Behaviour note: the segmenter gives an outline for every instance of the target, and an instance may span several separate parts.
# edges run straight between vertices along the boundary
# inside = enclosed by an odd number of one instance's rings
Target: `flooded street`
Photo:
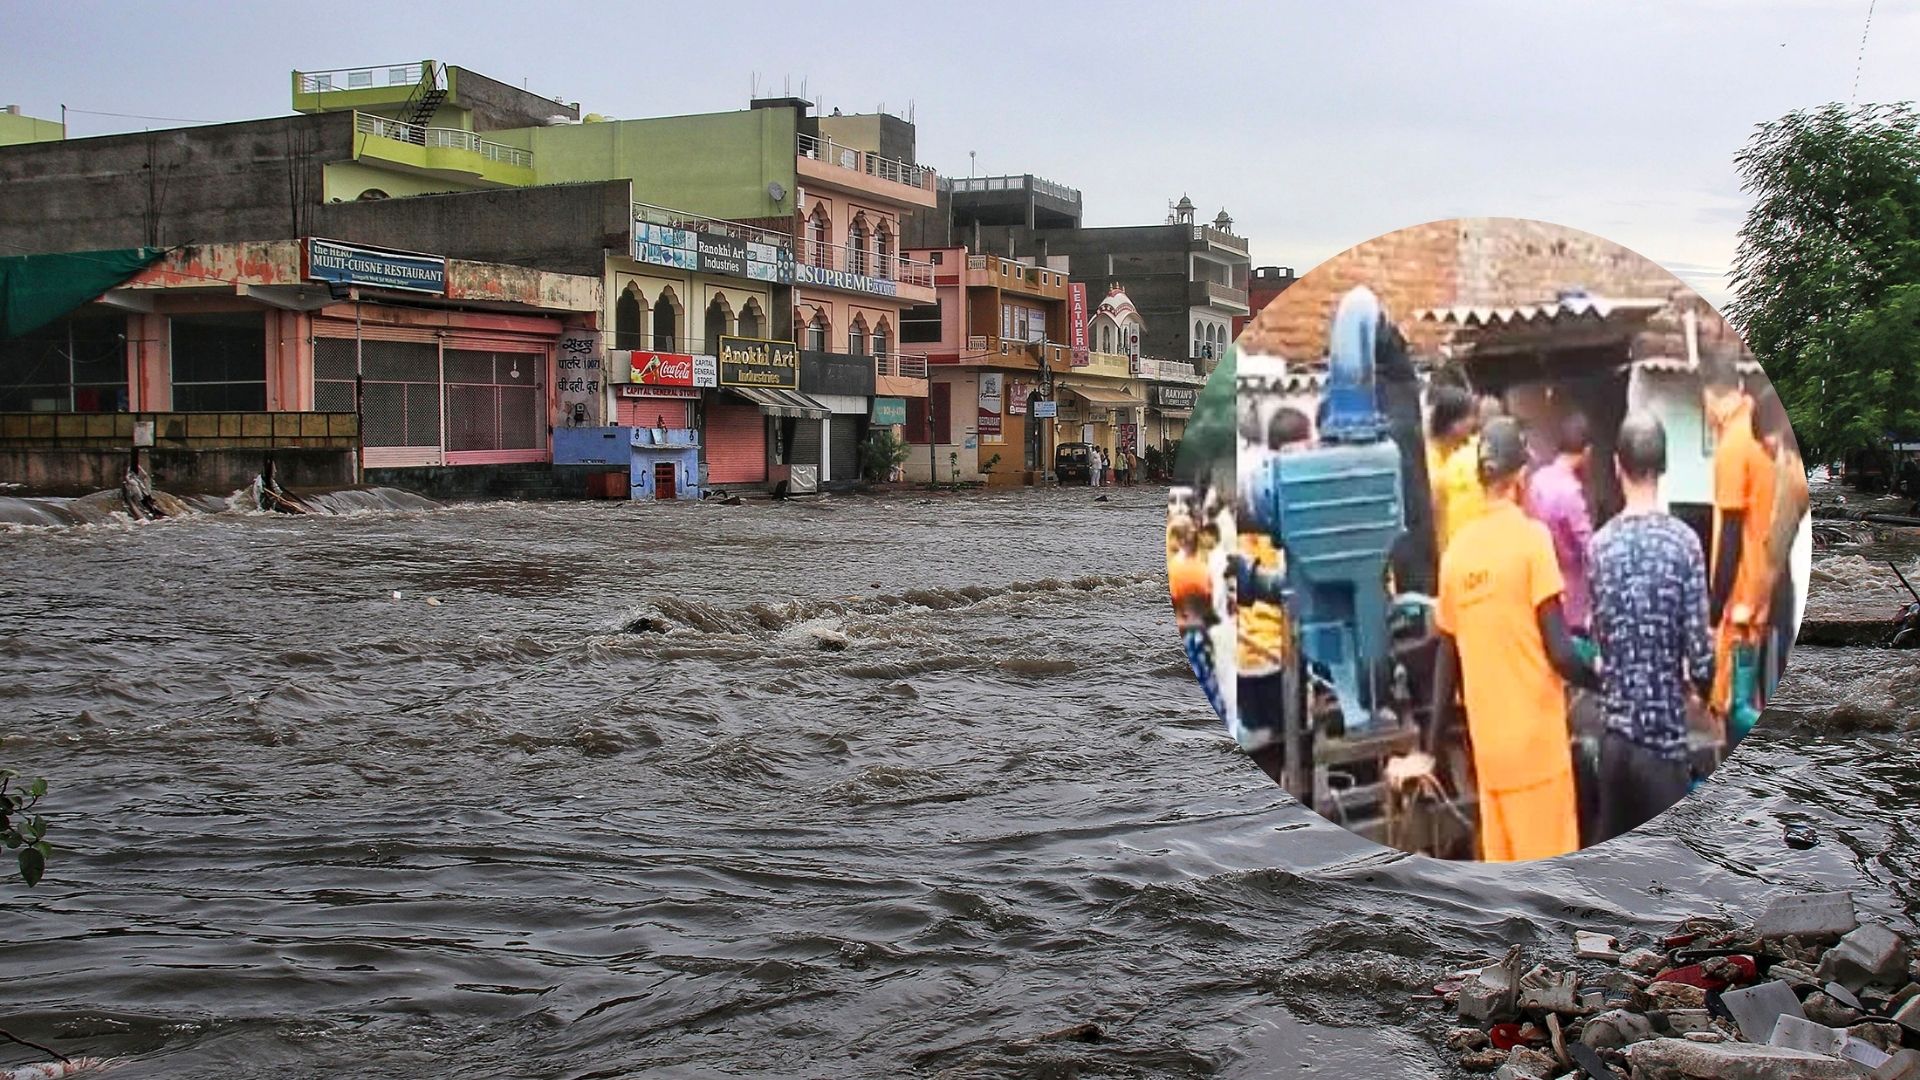
[[[335,517],[240,516],[0,532],[0,763],[47,778],[56,857],[39,888],[1,882],[0,1013],[13,1033],[78,1053],[131,1057],[114,1077],[877,1076],[1447,1076],[1443,1015],[1414,1000],[1448,966],[1587,926],[1630,933],[1706,911],[1753,912],[1771,894],[1823,885],[1856,888],[1861,914],[1909,927],[1920,910],[1920,740],[1913,735],[1920,653],[1796,652],[1777,710],[1703,790],[1638,836],[1531,868],[1436,863],[1373,848],[1294,805],[1234,750],[1188,671],[1173,630],[1164,585],[1165,489],[1134,487],[1098,504],[1086,489],[772,505],[492,504]],[[1083,1020],[1102,1026],[1100,1042],[1011,1043]],[[1785,823],[1811,823],[1822,843],[1794,852],[1780,842]],[[0,1047],[0,1066],[34,1059]]]

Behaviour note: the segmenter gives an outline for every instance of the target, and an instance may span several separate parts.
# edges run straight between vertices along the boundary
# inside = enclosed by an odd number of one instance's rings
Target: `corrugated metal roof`
[[[1616,298],[1589,296],[1579,296],[1545,303],[1509,306],[1482,306],[1466,305],[1418,310],[1413,317],[1418,321],[1465,327],[1484,327],[1552,324],[1570,320],[1603,321],[1618,315],[1648,314],[1668,305],[1666,298]]]
[[[1637,369],[1658,373],[1687,374],[1697,372],[1698,365],[1684,358],[1674,357],[1647,357],[1633,362],[1631,366]],[[1764,374],[1762,367],[1756,360],[1743,360],[1735,362],[1736,371],[1742,375]]]

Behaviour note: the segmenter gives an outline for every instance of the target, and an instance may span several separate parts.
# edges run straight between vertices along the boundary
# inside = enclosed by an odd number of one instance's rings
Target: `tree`
[[[865,446],[862,460],[865,478],[871,483],[879,484],[889,482],[894,471],[906,463],[911,451],[911,446],[887,428],[876,428],[871,433]]]
[[[0,841],[7,849],[16,850],[20,876],[30,886],[36,885],[43,875],[46,859],[52,854],[52,848],[44,839],[48,826],[45,817],[28,815],[48,790],[45,779],[26,780],[15,789],[13,785],[20,775],[11,769],[0,769]]]
[[[1832,106],[1796,112],[1761,126],[1735,160],[1745,190],[1756,200],[1739,233],[1729,314],[1788,405],[1806,461],[1831,461],[1853,450],[1877,446],[1891,432],[1920,430],[1920,119],[1911,105]]]

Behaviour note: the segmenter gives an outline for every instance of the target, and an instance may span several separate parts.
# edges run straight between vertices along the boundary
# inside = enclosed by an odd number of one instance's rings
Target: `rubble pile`
[[[1576,931],[1572,963],[1528,963],[1517,945],[1498,961],[1454,973],[1435,986],[1435,999],[1456,1011],[1460,1023],[1445,1039],[1467,1070],[1492,1073],[1495,1080],[1920,1080],[1920,950],[1886,925],[1858,922],[1850,892],[1782,896],[1748,925],[1720,918],[1691,918],[1657,940],[1626,949],[1612,935]]]

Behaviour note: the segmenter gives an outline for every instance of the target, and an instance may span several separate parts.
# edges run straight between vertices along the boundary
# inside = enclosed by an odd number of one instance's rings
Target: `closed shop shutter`
[[[819,465],[821,460],[822,425],[819,420],[799,419],[792,422],[793,432],[791,449],[788,458],[789,464],[806,465]]]
[[[713,400],[706,407],[704,436],[707,466],[707,482],[711,484],[746,483],[763,483],[766,479],[766,431],[764,414],[755,406]]]
[[[618,398],[616,402],[615,424],[619,426],[655,428],[684,429],[690,426],[689,415],[690,402],[684,399],[638,398]]]
[[[360,345],[364,388],[362,434],[369,466],[406,466],[442,463],[440,353],[437,342],[363,340]]]
[[[510,352],[479,351],[448,348],[444,357],[449,452],[536,450],[545,446],[544,397],[539,371],[541,356]]]
[[[859,475],[859,447],[864,419],[855,415],[836,415],[831,418],[831,481],[856,480]]]

